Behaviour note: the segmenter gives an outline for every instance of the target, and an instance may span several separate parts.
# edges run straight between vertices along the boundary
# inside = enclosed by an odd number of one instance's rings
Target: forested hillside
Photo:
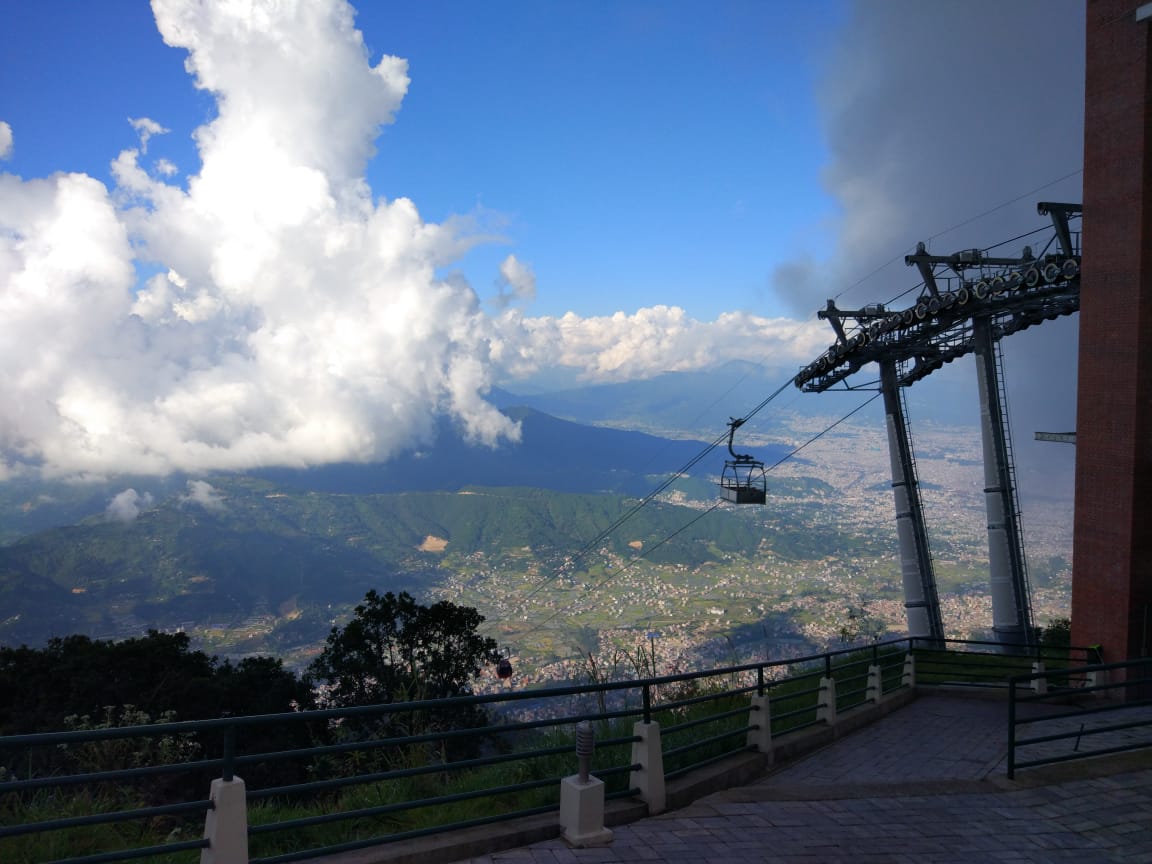
[[[382,495],[325,494],[287,489],[249,478],[216,478],[217,499],[209,507],[178,495],[143,511],[129,523],[95,516],[80,524],[43,531],[0,549],[0,639],[4,644],[39,643],[50,636],[78,633],[110,637],[139,633],[148,628],[232,628],[252,616],[264,614],[283,619],[285,628],[307,614],[356,602],[370,588],[419,592],[449,572],[461,572],[509,554],[529,555],[543,567],[555,567],[631,509],[636,500],[618,496],[567,494],[538,489],[471,488],[458,492],[418,492]],[[685,529],[699,509],[655,502],[641,510],[600,545],[616,555],[633,554],[679,531],[676,542],[653,552],[652,561],[692,566],[724,556],[752,555],[765,541],[765,523],[754,518],[722,518]],[[819,557],[839,547],[846,552],[860,541],[776,530],[768,542],[788,557]]]

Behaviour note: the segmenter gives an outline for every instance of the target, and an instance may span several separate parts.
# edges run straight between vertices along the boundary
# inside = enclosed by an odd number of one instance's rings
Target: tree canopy
[[[0,703],[0,734],[62,729],[67,715],[103,715],[108,707],[131,706],[154,717],[171,711],[178,720],[204,719],[222,716],[284,712],[312,706],[311,687],[272,657],[244,658],[235,664],[191,649],[187,634],[150,631],[146,636],[114,642],[77,635],[51,639],[43,649],[0,647],[0,691],[7,695]]]
[[[324,684],[322,701],[336,707],[376,704],[466,695],[471,693],[471,682],[484,666],[496,663],[499,657],[495,640],[475,632],[484,619],[474,608],[441,601],[431,606],[420,605],[407,592],[379,594],[372,589],[355,609],[353,618],[342,628],[333,627],[323,651],[308,668],[313,679]]]

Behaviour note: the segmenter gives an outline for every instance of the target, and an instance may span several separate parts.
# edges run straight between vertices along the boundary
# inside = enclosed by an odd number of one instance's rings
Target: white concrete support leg
[[[639,788],[641,799],[647,803],[649,815],[655,815],[664,811],[666,806],[666,797],[660,726],[655,722],[646,723],[638,721],[633,728],[633,734],[641,739],[632,744],[632,764],[638,764],[640,769],[631,771],[629,780],[630,788]]]
[[[210,789],[210,799],[215,806],[207,812],[204,835],[210,845],[201,851],[200,864],[248,864],[248,841],[246,807],[246,791],[244,781],[237,776],[229,782],[219,778],[212,781]]]
[[[883,700],[883,690],[881,672],[881,667],[878,665],[870,665],[868,668],[868,677],[867,684],[866,701],[876,704]]]
[[[901,682],[903,687],[916,687],[915,660],[915,656],[910,653],[905,656]]]
[[[1042,677],[1033,679],[1032,684],[1032,689],[1035,694],[1044,694],[1048,692],[1047,683],[1047,679]],[[1037,661],[1032,663],[1032,670],[1033,674],[1043,674],[1045,671],[1045,664],[1041,661]]]
[[[768,756],[768,765],[772,764],[772,754],[773,756],[769,694],[751,696],[750,726],[747,736],[747,747]]]
[[[836,705],[836,684],[834,678],[821,678],[820,683],[820,690],[818,694],[817,722],[823,722],[830,726],[835,724],[837,712]]]
[[[613,832],[604,826],[604,782],[590,775],[587,780],[582,782],[579,775],[573,775],[562,779],[560,814],[560,823],[564,840],[572,846],[579,848],[606,845],[612,841]]]

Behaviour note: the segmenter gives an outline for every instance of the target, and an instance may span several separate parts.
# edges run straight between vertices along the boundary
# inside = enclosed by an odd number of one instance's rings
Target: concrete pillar
[[[759,728],[749,728],[747,736],[747,747],[768,756],[770,765],[773,751],[772,744],[770,701],[769,696],[766,692],[762,695],[752,695],[751,700],[750,727],[754,726]]]
[[[632,746],[632,764],[638,764],[640,768],[631,772],[629,781],[630,788],[639,788],[641,799],[647,803],[649,815],[657,815],[666,809],[666,797],[660,726],[657,722],[636,722],[633,728],[633,734],[639,738]]]
[[[818,694],[817,722],[823,722],[830,726],[835,724],[837,715],[836,700],[836,683],[834,678],[820,678],[820,690]]]
[[[1046,678],[1041,678],[1032,679],[1032,689],[1035,694],[1044,694],[1048,691]],[[1043,674],[1045,671],[1045,664],[1041,661],[1037,661],[1032,663],[1032,670],[1033,674]]]
[[[905,656],[901,682],[902,686],[912,688],[916,686],[915,659],[914,655],[910,653]]]
[[[206,815],[204,838],[209,841],[209,846],[201,851],[200,864],[248,864],[248,842],[246,808],[246,791],[244,782],[239,776],[227,781],[221,778],[212,781],[210,789],[210,799],[215,806]]]
[[[572,846],[579,848],[605,845],[611,842],[614,832],[604,827],[604,782],[590,775],[587,779],[574,775],[562,779],[560,813],[560,823],[564,840]]]
[[[868,667],[868,677],[867,684],[866,701],[878,704],[883,698],[883,688],[881,666],[873,664]]]

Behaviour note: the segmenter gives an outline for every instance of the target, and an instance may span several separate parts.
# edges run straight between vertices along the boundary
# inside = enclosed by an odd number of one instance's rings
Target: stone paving
[[[686,808],[615,828],[610,846],[572,850],[560,839],[470,859],[470,864],[605,864],[642,861],[704,864],[858,862],[902,864],[951,864],[955,862],[1152,862],[1152,770],[1147,759],[1101,767],[1099,761],[1070,763],[1054,774],[1022,774],[1010,782],[1005,775],[1007,708],[1005,703],[931,694],[751,785],[705,797]]]

